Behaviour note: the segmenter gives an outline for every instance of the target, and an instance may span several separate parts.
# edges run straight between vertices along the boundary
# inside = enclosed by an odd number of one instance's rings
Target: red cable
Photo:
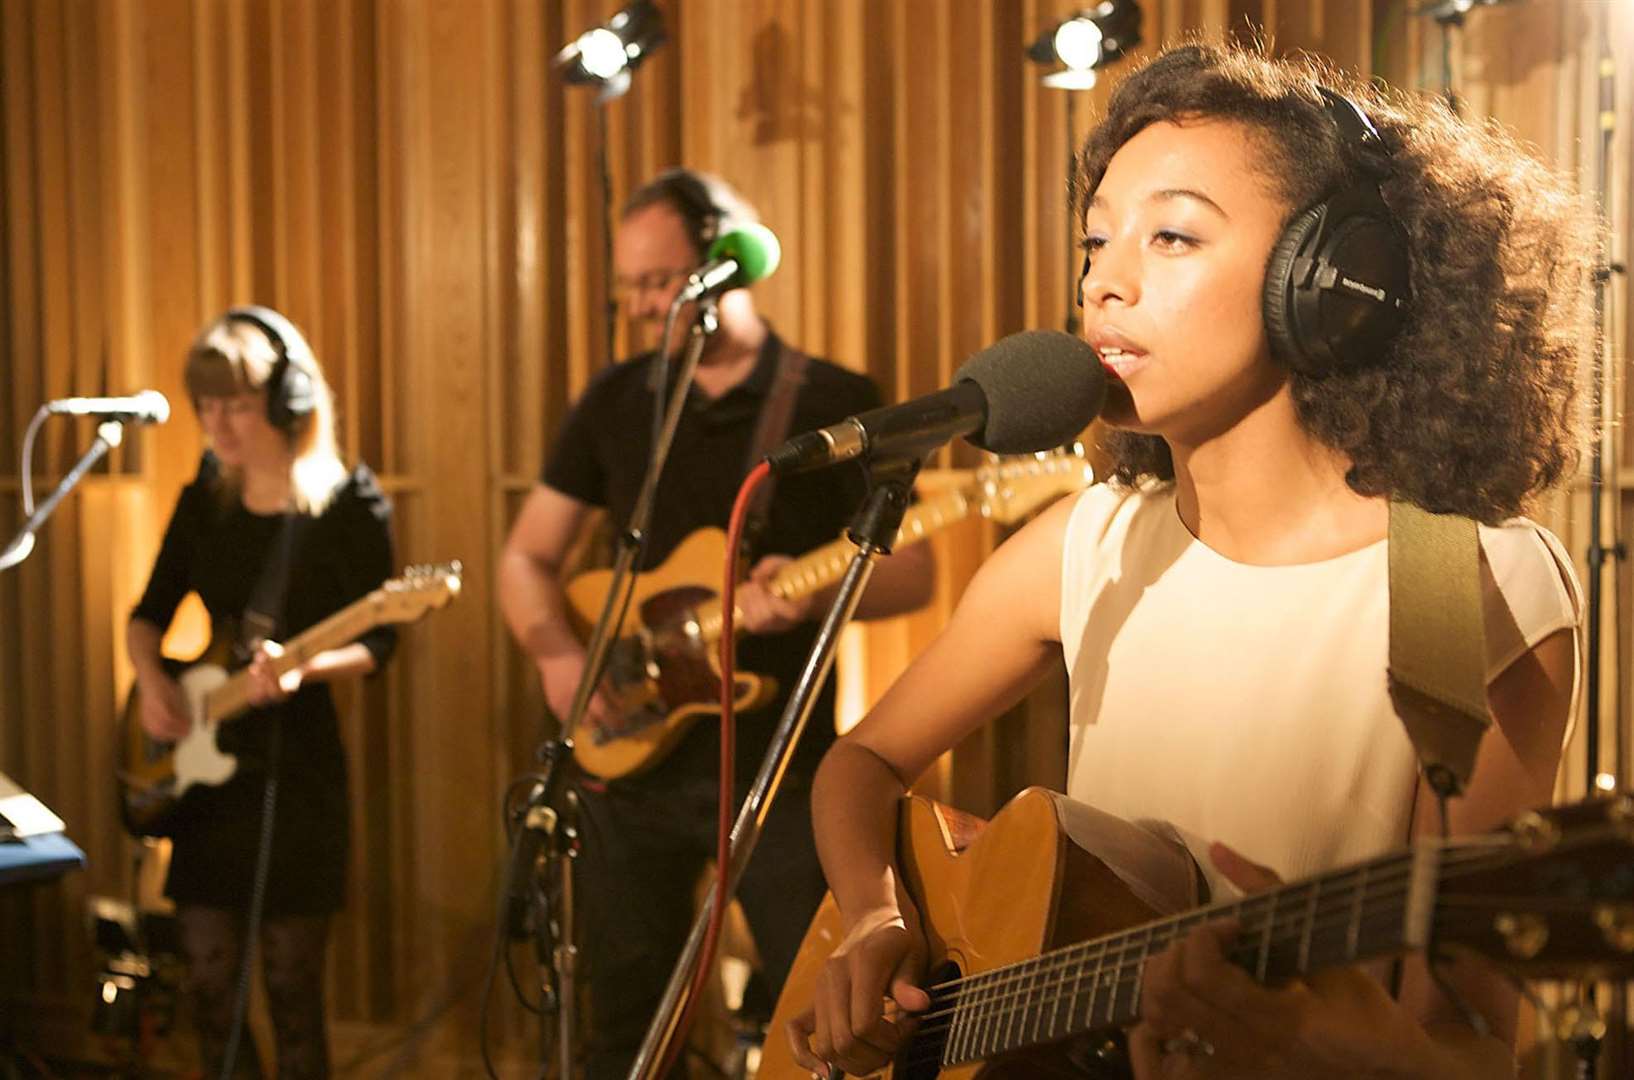
[[[726,909],[730,856],[730,835],[734,817],[735,691],[735,593],[737,573],[737,556],[754,492],[770,475],[770,464],[763,460],[752,469],[739,488],[729,521],[721,598],[721,628],[719,663],[721,680],[720,783],[717,848],[716,900],[696,964],[690,989],[679,1018],[671,1033],[657,1077],[665,1077],[674,1064],[691,1022],[693,1013],[707,979]]]

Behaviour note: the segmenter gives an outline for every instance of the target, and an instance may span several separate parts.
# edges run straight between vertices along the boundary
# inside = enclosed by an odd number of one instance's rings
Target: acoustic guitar
[[[122,713],[120,742],[122,767],[116,772],[121,791],[122,816],[128,830],[139,836],[163,834],[178,800],[194,784],[221,785],[238,772],[239,758],[221,750],[216,739],[221,724],[250,710],[250,688],[247,672],[228,673],[232,651],[230,637],[218,634],[198,659],[183,663],[166,658],[166,668],[178,681],[192,721],[190,732],[174,743],[154,739],[142,729],[139,691],[133,686]],[[347,643],[379,625],[409,623],[450,602],[461,590],[461,565],[454,563],[413,567],[283,644],[285,653],[272,664],[279,676],[319,653]]]
[[[637,577],[631,602],[633,627],[612,645],[601,689],[629,722],[619,733],[588,729],[575,740],[574,758],[586,771],[610,780],[648,768],[669,752],[699,716],[719,714],[720,686],[717,648],[723,622],[717,587],[725,557],[725,534],[710,527],[692,532],[660,566]],[[1061,496],[1088,486],[1094,478],[1081,446],[1066,450],[1000,459],[975,471],[969,484],[922,500],[908,509],[898,536],[898,546],[915,543],[974,514],[1011,525]],[[791,561],[771,581],[770,592],[785,599],[802,599],[841,579],[856,547],[843,537]],[[571,622],[582,635],[599,619],[612,580],[611,571],[592,571],[575,577],[565,588]],[[773,678],[748,672],[736,672],[735,708],[745,711],[768,703],[778,691]]]
[[[1228,958],[1262,983],[1272,984],[1320,970],[1427,949],[1477,954],[1520,977],[1625,979],[1634,974],[1634,799],[1626,795],[1527,813],[1503,830],[1478,837],[1419,841],[1413,847],[1238,900],[1155,918],[1153,881],[1196,871],[1182,846],[1036,787],[1020,794],[986,826],[912,795],[903,801],[898,855],[906,886],[921,911],[928,945],[930,1004],[912,1038],[884,1074],[895,1079],[1043,1076],[1128,1077],[1121,1032],[1140,1018],[1143,963],[1202,922],[1234,917],[1243,927]],[[795,1065],[784,1034],[787,1021],[809,1007],[817,976],[844,933],[831,895],[814,918],[778,1003],[757,1076],[764,1080],[806,1080],[811,1074]]]

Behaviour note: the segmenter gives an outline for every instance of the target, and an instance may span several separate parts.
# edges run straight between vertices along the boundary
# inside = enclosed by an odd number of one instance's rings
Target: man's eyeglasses
[[[634,278],[616,278],[614,282],[615,295],[626,298],[645,293],[662,292],[683,281],[692,271],[690,267],[670,270],[655,270]]]

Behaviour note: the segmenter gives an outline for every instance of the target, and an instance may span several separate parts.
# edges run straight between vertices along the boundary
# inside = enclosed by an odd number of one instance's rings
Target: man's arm
[[[548,706],[559,718],[567,717],[585,664],[584,648],[572,631],[560,578],[563,561],[591,511],[588,505],[541,483],[530,493],[513,525],[501,555],[499,572],[501,610],[515,640],[537,668]],[[613,711],[599,694],[591,700],[589,720],[605,725],[613,723]]]
[[[899,548],[891,555],[880,560],[875,567],[857,610],[857,618],[862,620],[884,618],[907,613],[926,605],[932,597],[935,583],[935,562],[930,544],[924,542]]]

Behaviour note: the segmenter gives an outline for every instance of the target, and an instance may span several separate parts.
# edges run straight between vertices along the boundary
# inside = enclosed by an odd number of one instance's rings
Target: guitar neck
[[[1220,904],[934,987],[931,1014],[944,1016],[943,1068],[1083,1033],[1124,1027],[1139,1019],[1144,963],[1204,922],[1233,918],[1241,928],[1228,958],[1263,983],[1295,978],[1322,968],[1352,964],[1425,946],[1436,909],[1441,868],[1461,858],[1461,851],[1483,852],[1481,844],[1447,845],[1425,843],[1414,849],[1228,904]]]
[[[284,653],[271,663],[276,676],[280,676],[324,651],[346,643],[371,629],[382,621],[375,611],[383,602],[383,596],[378,590],[316,624],[284,644]],[[250,681],[246,673],[242,671],[234,675],[209,695],[208,718],[213,722],[228,718],[250,705]]]
[[[791,561],[772,580],[769,589],[776,597],[793,600],[802,599],[840,580],[857,548],[849,539],[841,538],[819,547]],[[968,494],[960,490],[947,492],[924,500],[910,507],[905,514],[895,542],[899,546],[920,542],[936,532],[969,516],[972,502]],[[702,639],[710,643],[719,639],[722,626],[722,609],[718,600],[709,600],[699,605],[695,613]]]

